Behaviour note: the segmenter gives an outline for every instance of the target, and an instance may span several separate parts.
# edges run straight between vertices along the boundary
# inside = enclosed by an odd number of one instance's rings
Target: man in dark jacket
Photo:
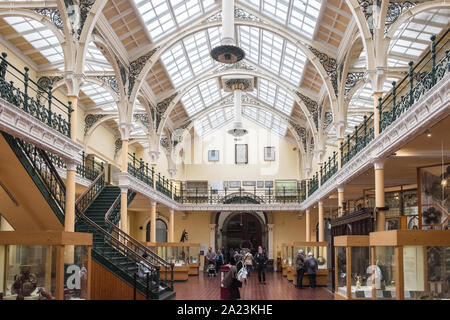
[[[296,257],[295,262],[297,273],[297,283],[296,287],[299,289],[303,289],[302,284],[302,280],[305,270],[305,265],[306,257],[302,249],[299,249]]]
[[[259,282],[264,284],[266,283],[265,279],[266,273],[266,268],[268,260],[268,259],[267,255],[263,252],[263,250],[261,246],[258,247],[258,252],[254,257],[254,259],[258,273],[258,278]]]
[[[308,257],[305,263],[306,265],[306,270],[308,274],[311,288],[315,288],[316,286],[316,275],[318,268],[318,262],[316,258],[315,259],[312,252],[308,252]]]

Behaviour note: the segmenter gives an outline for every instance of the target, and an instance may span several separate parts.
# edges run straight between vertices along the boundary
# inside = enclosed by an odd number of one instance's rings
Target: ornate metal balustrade
[[[71,103],[66,105],[58,99],[52,95],[52,85],[44,88],[29,78],[29,67],[24,68],[24,73],[15,67],[6,60],[7,54],[3,52],[0,58],[0,97],[66,136],[70,137],[71,126],[70,119],[70,113],[72,112]]]
[[[337,172],[338,168],[337,157],[337,153],[334,151],[332,156],[329,157],[327,162],[320,168],[321,172],[321,184],[325,183],[333,174]]]
[[[177,194],[177,189],[175,185],[168,179],[163,176],[159,173],[155,173],[154,167],[149,167],[147,162],[146,164],[141,158],[138,160],[135,155],[135,153],[128,155],[130,162],[128,162],[128,173],[137,178],[148,185],[154,188],[160,192],[171,198],[175,198]]]
[[[449,29],[436,41],[436,36],[431,36],[430,50],[428,50],[415,66],[412,60],[409,64],[410,68],[408,74],[399,83],[393,82],[393,89],[382,98],[379,98],[379,104],[377,107],[379,114],[379,123],[380,133],[382,132],[392,124],[427,92],[450,72],[450,38]],[[351,135],[347,135],[345,141],[341,143],[339,147],[341,152],[341,162],[343,166],[368,145],[374,138],[375,128],[374,117],[372,113],[369,117],[365,116],[363,121],[360,125],[355,126],[355,130]],[[322,184],[336,173],[339,169],[327,167],[322,172]],[[317,172],[309,184],[309,195],[319,188],[316,180]]]
[[[52,162],[45,151],[31,144],[5,133],[2,133],[5,139],[36,185],[62,224],[64,224],[65,208],[65,186],[54,167]]]
[[[393,123],[450,71],[450,58],[449,43],[450,39],[449,30],[448,28],[444,35],[437,40],[435,36],[431,36],[431,48],[415,66],[412,60],[409,64],[410,68],[407,76],[398,83],[392,82],[393,87],[391,92],[382,99],[379,99],[378,111],[380,114],[380,133]]]
[[[311,180],[310,179],[308,191],[308,195],[310,195],[315,191],[318,189],[319,185],[319,179],[317,171]]]
[[[84,151],[80,154],[80,164],[76,168],[76,173],[82,177],[91,181],[95,179],[104,168],[103,162],[100,163],[96,162],[94,158],[88,160]],[[59,168],[66,169],[66,165],[64,161],[58,156],[47,152],[48,157],[50,158],[55,166]]]

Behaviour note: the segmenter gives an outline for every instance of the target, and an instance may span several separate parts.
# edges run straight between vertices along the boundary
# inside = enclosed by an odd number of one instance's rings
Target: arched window
[[[167,242],[168,234],[168,230],[166,222],[159,218],[157,218],[156,221],[156,242]],[[146,227],[146,241],[150,243],[150,232],[151,228],[150,227],[150,222],[149,222]]]

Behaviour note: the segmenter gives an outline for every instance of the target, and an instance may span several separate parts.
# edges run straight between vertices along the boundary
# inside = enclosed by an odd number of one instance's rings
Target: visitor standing
[[[229,291],[229,296],[230,300],[236,300],[240,299],[240,293],[239,288],[243,286],[242,285],[241,281],[238,280],[237,275],[237,269],[235,265],[231,265],[229,270],[226,274],[222,282],[222,283]]]
[[[318,262],[316,258],[315,259],[312,252],[308,252],[308,257],[306,261],[306,270],[308,274],[311,288],[315,288],[316,286],[316,275],[318,268]]]
[[[250,276],[250,273],[252,269],[253,263],[253,256],[249,250],[245,255],[244,258],[244,263],[247,270],[247,276]]]
[[[224,263],[224,256],[222,252],[223,251],[219,249],[217,252],[216,259],[216,272],[219,272],[220,268]]]
[[[212,247],[209,247],[206,256],[206,261],[205,265],[208,266],[211,264],[213,264],[215,268],[216,264],[216,254],[212,249]]]
[[[302,285],[302,281],[305,270],[305,265],[306,257],[302,249],[299,249],[296,257],[295,262],[297,273],[297,283],[296,287],[299,289],[303,289]]]
[[[258,277],[259,283],[265,284],[267,282],[265,281],[266,275],[266,268],[268,260],[267,256],[263,251],[262,247],[260,245],[258,248],[258,252],[255,256],[254,261],[255,259],[256,266],[258,273]]]

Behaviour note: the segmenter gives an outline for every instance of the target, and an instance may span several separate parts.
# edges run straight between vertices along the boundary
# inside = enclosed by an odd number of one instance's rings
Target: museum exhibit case
[[[188,275],[191,276],[199,275],[200,261],[200,244],[198,243],[187,243],[188,253],[188,262],[189,270]]]
[[[155,242],[157,243],[148,242],[144,243],[144,244],[166,261],[174,265],[173,274],[173,281],[187,281],[189,274],[189,266],[188,261],[189,244],[181,242],[179,243]],[[166,280],[170,280],[171,275],[170,274],[171,270],[165,267],[161,267],[160,272],[160,277]]]
[[[334,237],[335,278],[336,280],[335,298],[340,299],[372,299],[372,279],[373,279],[370,255],[369,236],[350,235],[348,236],[338,236]]]
[[[287,243],[287,257],[286,272],[286,276],[288,281],[293,281],[293,272],[294,274],[293,265],[292,247],[292,243]]]
[[[287,277],[287,267],[289,263],[289,248],[291,247],[289,243],[283,243],[281,244],[282,264],[282,275],[283,277]]]
[[[293,284],[297,284],[297,274],[295,264],[295,260],[298,250],[302,249],[306,257],[310,251],[318,262],[318,269],[316,275],[316,286],[327,286],[328,268],[328,242],[304,242],[294,242],[292,245],[292,266],[293,272],[292,278]],[[309,286],[309,279],[306,271],[302,280],[302,286]]]
[[[90,298],[90,281],[92,234],[68,232],[26,232],[4,231],[0,233],[0,300],[86,300]]]
[[[450,230],[392,230],[390,231],[375,232],[370,234],[371,257],[374,267],[372,273],[374,278],[372,282],[374,297],[378,299],[415,299],[419,300],[428,299],[450,299]]]

